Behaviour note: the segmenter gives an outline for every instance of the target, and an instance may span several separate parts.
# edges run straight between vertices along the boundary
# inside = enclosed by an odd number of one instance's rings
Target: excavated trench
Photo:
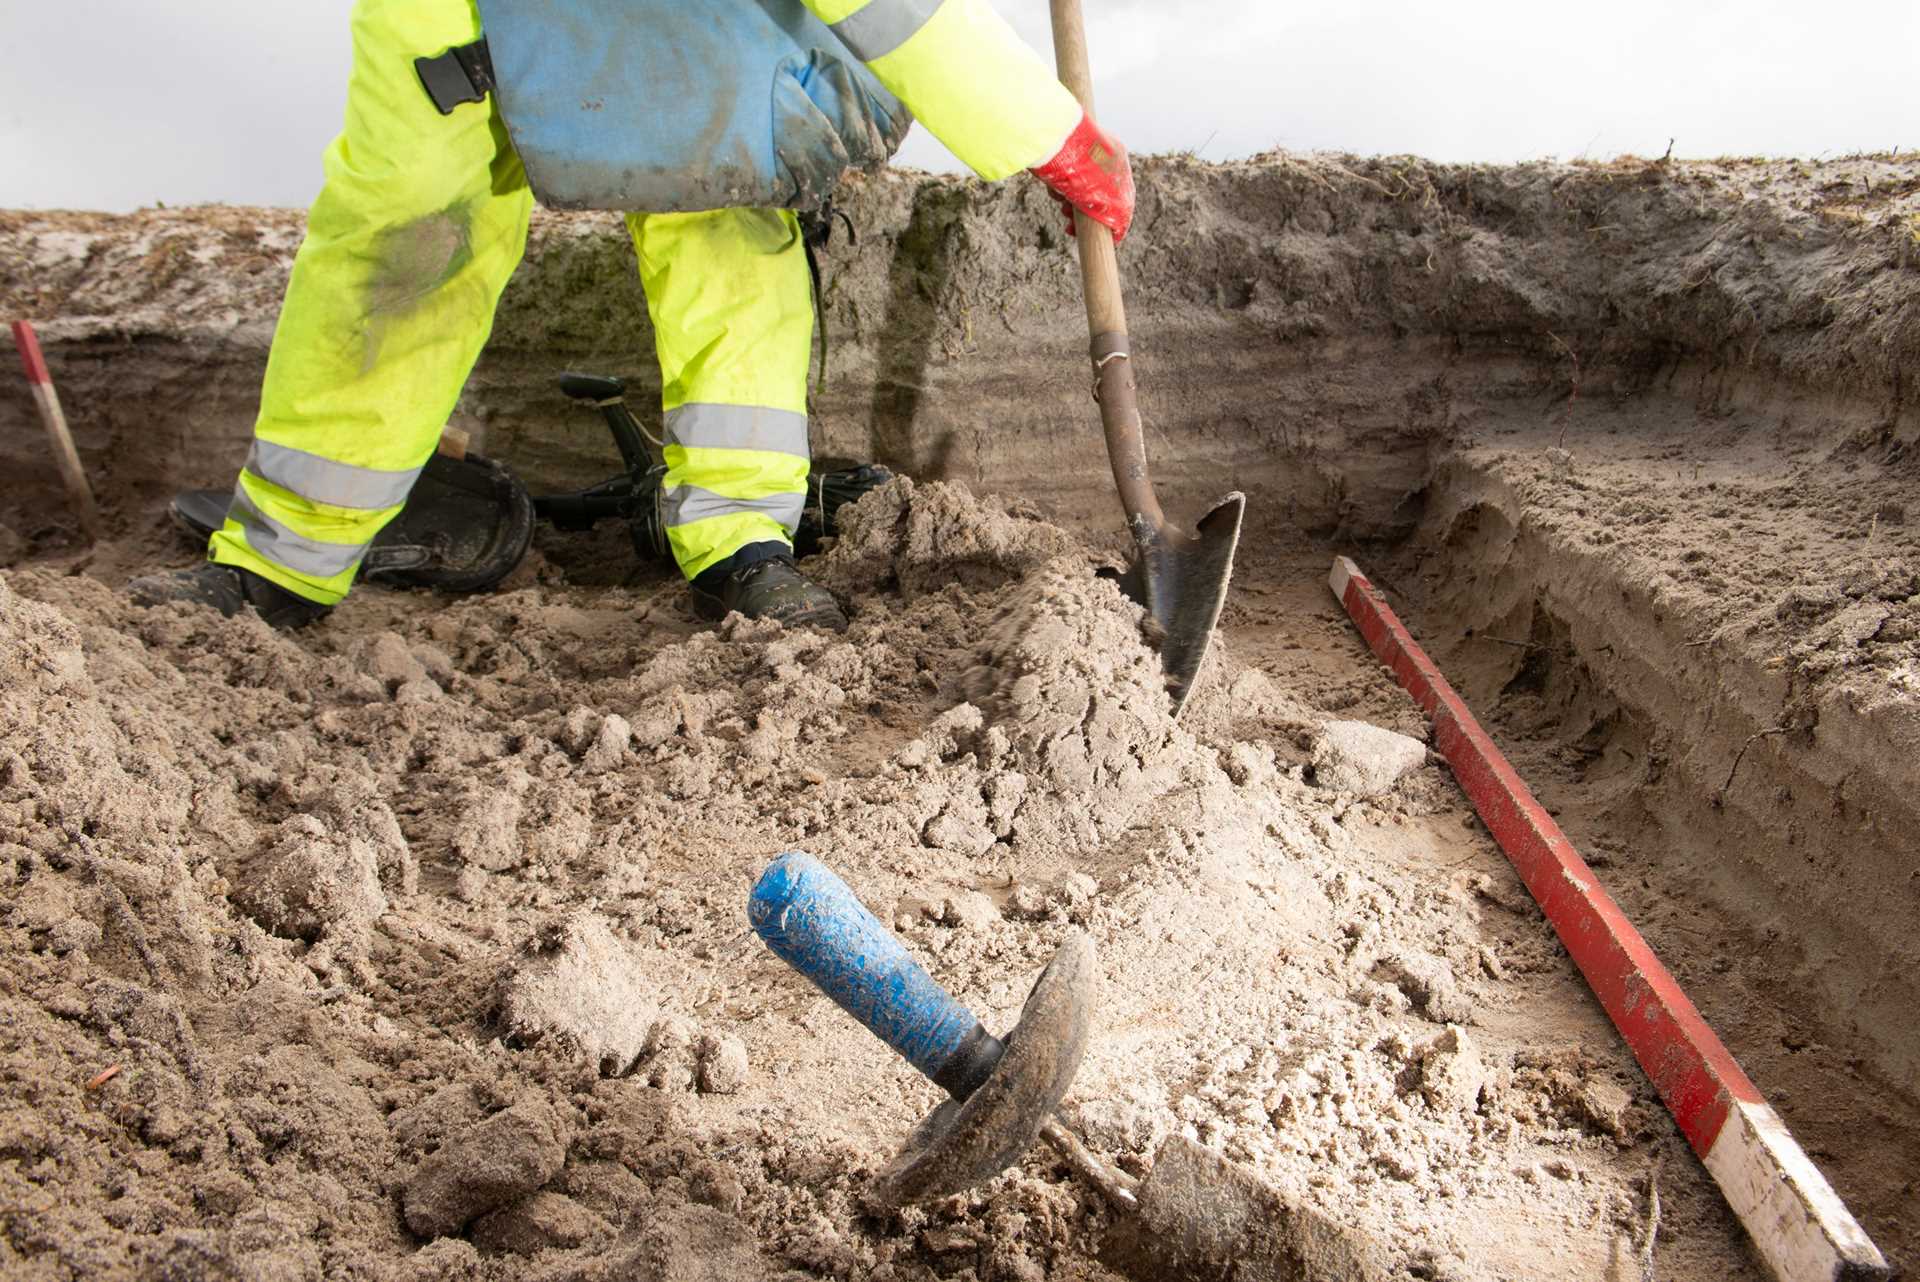
[[[1920,345],[1920,171],[1904,160],[1446,169],[1412,160],[1270,156],[1237,165],[1149,162],[1139,227],[1124,256],[1151,453],[1175,512],[1239,488],[1250,516],[1213,691],[1192,731],[1238,785],[1275,769],[1311,784],[1309,721],[1345,715],[1417,732],[1420,724],[1368,661],[1322,586],[1331,555],[1354,555],[1394,602],[1896,1266],[1920,1267],[1913,1170],[1920,1164],[1920,853],[1920,646],[1919,413],[1906,392]],[[1087,389],[1073,264],[1033,191],[908,176],[856,183],[845,204],[859,233],[824,250],[825,376],[816,394],[816,449],[1018,500],[952,517],[905,502],[897,526],[940,550],[922,565],[895,549],[885,581],[911,604],[868,643],[918,644],[923,675],[949,627],[979,633],[978,567],[1035,574],[1002,523],[1042,516],[1108,554],[1118,527]],[[191,559],[162,515],[172,490],[225,481],[243,452],[274,310],[301,219],[293,212],[216,209],[109,216],[0,214],[0,299],[37,320],[112,531],[97,549],[78,543],[24,394],[0,396],[0,560],[16,590],[88,622],[120,618],[61,574],[118,582],[158,558]],[[1479,1098],[1476,1144],[1507,1101],[1536,1085],[1544,1118],[1610,1074],[1635,1098],[1634,1122],[1588,1125],[1589,1171],[1405,1140],[1418,1174],[1396,1171],[1391,1137],[1363,1161],[1419,1195],[1399,1203],[1351,1173],[1317,1191],[1390,1238],[1397,1267],[1419,1277],[1626,1276],[1649,1155],[1668,1154],[1661,1256],[1674,1277],[1759,1276],[1759,1267],[1558,953],[1517,926],[1488,940],[1476,1033],[1505,1064]],[[1013,848],[1006,884],[1082,872],[1118,904],[1149,870],[1194,866],[1140,901],[1169,943],[1123,957],[1147,992],[1095,1059],[1099,1082],[1162,1081],[1168,1113],[1291,1185],[1290,1153],[1348,1172],[1338,1132],[1289,1150],[1286,1128],[1317,1136],[1288,1071],[1330,1071],[1200,993],[1169,959],[1214,906],[1289,895],[1273,869],[1231,864],[1248,889],[1216,902],[1205,831],[1238,822],[1199,800],[1185,827],[1072,827]],[[597,481],[616,466],[610,441],[551,387],[563,367],[627,376],[636,407],[655,397],[644,304],[615,218],[543,216],[455,421],[542,491]],[[836,1204],[781,1201],[834,1157],[784,1141],[749,1176],[735,1154],[685,1181],[689,1208],[741,1215],[779,1266],[810,1276],[1097,1277],[1053,1181],[909,1226],[914,1252],[873,1246],[901,1234]],[[1375,811],[1329,804],[1389,888],[1359,894],[1334,873],[1322,917],[1280,905],[1301,939],[1343,929],[1357,957],[1397,920],[1378,900],[1432,899],[1434,940],[1486,915],[1542,929],[1441,777]],[[675,611],[669,577],[633,563],[620,538],[543,533],[488,644],[618,681],[621,618]],[[1458,1176],[1458,1194],[1518,1198],[1510,1245],[1408,1244],[1381,1224],[1458,1225],[1437,1170],[1526,1169],[1523,1189]],[[528,1216],[478,1232],[472,1261],[436,1242],[419,1257],[478,1275],[517,1252],[568,1278],[556,1252],[596,1259],[593,1237]],[[826,1078],[821,1051],[775,1042],[781,1089],[823,1092],[816,1108],[756,1102],[745,1130],[820,1125],[874,1084]],[[698,944],[686,975],[740,956],[728,904],[660,871],[703,847],[683,832],[651,855]],[[956,699],[936,675],[885,696],[871,678],[864,760],[889,760]],[[624,1267],[673,1276],[675,1255],[727,1230],[656,1205]],[[345,628],[431,638],[463,665],[473,654],[417,600],[369,603]],[[600,1157],[661,1177],[663,1158],[623,1156],[608,1120],[661,1132],[658,1114],[606,1101],[581,1105]],[[967,906],[925,904],[911,863],[880,853],[870,872],[902,896],[901,921],[964,919]],[[836,1134],[841,1161],[878,1161],[914,1096]],[[1122,1153],[1162,1100],[1145,1088],[1088,1124]],[[941,949],[976,979],[1045,954],[1004,942]],[[85,1255],[34,1246],[24,1217],[0,1218],[10,1249],[56,1278]],[[477,903],[471,853],[441,868],[424,856],[420,884]],[[1295,949],[1285,931],[1234,963],[1254,988]],[[1239,1065],[1207,1076],[1141,1030],[1180,1027],[1183,1046]],[[720,830],[752,842],[752,795],[707,803]],[[548,1190],[617,1223],[606,1198],[560,1176]],[[514,713],[558,718],[588,686],[563,686]],[[843,554],[835,583],[857,596],[878,580]],[[950,756],[972,731],[948,726],[915,751]],[[1001,824],[991,780],[961,822]],[[1102,921],[1060,880],[1061,922]],[[401,772],[457,785],[421,746]],[[408,839],[425,851],[425,821],[390,797]],[[563,660],[570,627],[610,656]],[[1390,948],[1369,972],[1413,994]],[[1436,1060],[1430,1045],[1409,1050],[1402,1086]],[[922,618],[946,580],[955,621]],[[328,994],[369,980],[322,964]],[[475,947],[406,920],[455,958]],[[676,764],[672,796],[709,796]],[[812,734],[758,726],[800,754]],[[1527,1058],[1536,1039],[1573,1059]],[[1591,1200],[1550,1201],[1561,1181]],[[1513,974],[1552,976],[1545,996]]]

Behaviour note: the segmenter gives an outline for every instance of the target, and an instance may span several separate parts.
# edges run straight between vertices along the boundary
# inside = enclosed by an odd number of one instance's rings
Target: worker
[[[357,0],[345,127],[324,156],[325,183],[310,211],[267,363],[251,450],[204,565],[135,579],[129,590],[145,603],[199,602],[230,616],[250,609],[276,628],[312,623],[346,595],[370,541],[404,504],[487,339],[498,298],[524,251],[532,202],[625,210],[652,321],[664,395],[666,535],[698,612],[845,629],[836,599],[797,570],[791,548],[808,477],[807,378],[814,318],[798,206],[818,207],[846,167],[889,157],[914,116],[984,180],[1032,171],[1061,201],[1124,235],[1133,212],[1133,185],[1125,149],[1099,127],[985,0],[803,0],[668,0]]]

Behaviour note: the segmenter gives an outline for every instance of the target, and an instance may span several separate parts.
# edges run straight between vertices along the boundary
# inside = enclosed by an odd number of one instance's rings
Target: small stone
[[[1451,1024],[1446,1030],[1419,1048],[1416,1058],[1421,1070],[1420,1090],[1427,1102],[1435,1108],[1469,1112],[1477,1107],[1488,1076],[1486,1066],[1475,1044],[1463,1028]]]
[[[1616,1139],[1626,1138],[1626,1113],[1632,1102],[1632,1096],[1626,1089],[1610,1081],[1596,1080],[1585,1083],[1577,1098],[1578,1109],[1599,1130]]]
[[[979,891],[965,891],[946,898],[943,917],[947,925],[960,929],[979,931],[986,930],[999,923],[1001,915],[991,898]]]
[[[602,772],[613,769],[622,763],[633,737],[632,727],[625,719],[617,715],[609,715],[601,723],[595,738],[582,760],[583,767],[590,772]]]
[[[946,811],[931,821],[924,832],[924,839],[927,845],[970,857],[979,857],[992,848],[996,840],[993,830],[985,825],[971,822],[952,811]]]
[[[401,683],[394,692],[394,702],[403,705],[429,703],[442,697],[444,692],[438,684],[428,677],[424,676]]]
[[[1427,750],[1424,744],[1407,736],[1359,721],[1333,721],[1326,724],[1313,750],[1314,778],[1319,787],[1369,798],[1387,792],[1405,776],[1425,763]]]
[[[1393,984],[1402,992],[1415,1011],[1435,1023],[1470,1024],[1474,1022],[1472,997],[1461,991],[1450,965],[1442,959],[1431,955],[1410,955],[1393,955],[1382,959],[1374,968],[1374,977]]]
[[[697,1086],[702,1093],[728,1095],[737,1093],[745,1085],[749,1071],[748,1053],[744,1043],[735,1037],[724,1035],[703,1035],[695,1047]]]
[[[1048,910],[1046,897],[1039,888],[1027,883],[1020,883],[1014,887],[1010,895],[1009,908],[1012,915],[1023,918],[1036,919],[1044,917]]]
[[[360,668],[381,683],[390,695],[411,682],[430,680],[429,674],[397,633],[387,631],[379,634],[365,647],[360,658]]]

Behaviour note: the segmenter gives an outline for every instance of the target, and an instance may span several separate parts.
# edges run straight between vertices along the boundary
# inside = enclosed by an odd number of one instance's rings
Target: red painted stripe
[[[1695,1152],[1703,1157],[1719,1134],[1735,1100],[1761,1103],[1761,1095],[1676,982],[1439,671],[1370,582],[1356,573],[1347,582],[1343,604],[1374,651],[1433,720],[1436,744],[1488,828],[1520,874],[1609,1015],[1656,1086]]]
[[[27,377],[31,382],[50,385],[52,381],[34,329],[30,322],[18,321],[12,323],[12,331],[15,344],[20,353]]]

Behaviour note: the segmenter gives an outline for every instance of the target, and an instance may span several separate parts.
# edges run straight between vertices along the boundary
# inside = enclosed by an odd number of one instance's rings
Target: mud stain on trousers
[[[472,261],[472,206],[462,203],[394,228],[385,229],[376,236],[371,247],[372,270],[366,285],[366,321],[363,371],[370,371],[376,362],[386,331],[394,321],[410,312],[450,282]]]

